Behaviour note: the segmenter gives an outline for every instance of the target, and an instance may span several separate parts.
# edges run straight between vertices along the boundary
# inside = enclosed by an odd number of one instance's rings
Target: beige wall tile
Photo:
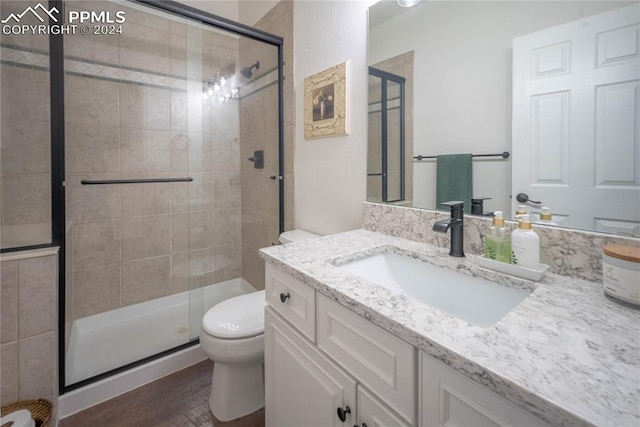
[[[48,72],[6,65],[2,65],[1,77],[0,78],[2,95],[0,105],[3,120],[16,121],[20,121],[28,118],[34,122],[46,123],[50,121],[49,82],[49,76]]]
[[[48,36],[44,34],[42,35],[30,35],[25,34],[13,35],[9,34],[9,35],[2,34],[2,42],[9,45],[13,45],[41,51],[48,51],[49,49]],[[15,1],[3,0],[0,4],[0,13],[3,18],[8,17],[10,13],[22,13],[25,9],[25,2],[22,0]],[[21,20],[20,24],[33,25],[38,25],[42,23],[34,16],[30,14],[26,14]]]
[[[183,132],[171,135],[172,138],[170,150],[171,172],[179,172],[187,176],[189,169],[189,141],[187,135]]]
[[[149,215],[166,214],[170,212],[171,183],[154,183],[152,184],[134,184],[121,186],[122,216],[125,217]]]
[[[164,25],[167,29],[163,30],[150,27],[148,22],[144,21],[144,25],[140,25],[130,21],[127,13],[126,31],[119,37],[120,57],[120,65],[128,67],[152,71],[167,74],[171,71],[170,63],[170,59],[167,53],[170,48],[168,26],[168,21],[164,19]],[[144,19],[156,19],[153,15],[146,13]]]
[[[214,252],[213,248],[203,249],[189,252],[189,288],[192,289],[198,288],[209,285],[213,283],[214,264],[213,262]]]
[[[50,193],[51,179],[49,174],[23,174],[19,175],[2,175],[2,221],[4,225],[13,224],[22,224],[43,223],[51,221],[51,197]]]
[[[6,344],[1,344],[0,349],[0,400],[3,406],[18,401],[18,343],[16,342]]]
[[[152,130],[162,130],[167,131],[171,129],[171,90],[152,87],[147,87],[147,129]]]
[[[142,85],[122,82],[118,85],[119,97],[119,122],[121,128],[125,128],[146,129],[147,125],[147,87]]]
[[[276,217],[279,215],[279,185],[278,181],[274,181],[269,179],[268,175],[262,175],[262,179],[264,180],[264,191],[261,196],[261,201],[260,212],[269,216]]]
[[[171,172],[171,136],[170,132],[158,131],[151,131],[136,129],[121,129],[120,134],[121,164],[121,172]]]
[[[121,220],[108,220],[83,223],[73,223],[72,228],[73,250],[73,270],[75,271],[87,269],[91,267],[114,264],[120,262],[121,258],[120,243],[121,245]]]
[[[174,253],[171,257],[172,268],[171,270],[172,276],[171,293],[173,294],[185,291],[189,289],[189,275],[190,271],[189,256],[189,252],[184,252],[180,253]]]
[[[187,213],[171,214],[171,230],[172,234],[171,251],[173,253],[189,251],[189,214]]]
[[[213,212],[213,245],[218,246],[225,245],[231,243],[238,242],[241,237],[241,208],[231,208],[229,209],[215,209]]]
[[[65,173],[114,173],[119,172],[120,168],[119,141],[119,133],[118,128],[104,128],[88,127],[66,126],[65,151]]]
[[[217,172],[213,174],[213,189],[214,195],[213,199],[215,208],[227,208],[240,207],[241,198],[240,195],[241,190],[240,183],[240,176],[239,172]]]
[[[243,125],[240,128],[240,132],[241,136],[250,135],[262,132],[265,129],[264,124],[264,115],[262,109],[263,104],[262,101],[262,92],[258,92],[247,97],[241,99],[239,103],[241,121]]]
[[[214,248],[213,265],[213,283],[217,283],[236,278],[242,277],[242,245],[238,242],[227,244],[228,245],[217,246]]]
[[[115,82],[91,78],[65,75],[65,118],[66,124],[70,126],[87,127],[118,127],[118,90],[119,84]]]
[[[169,42],[170,46],[170,74],[178,76],[182,76],[186,77],[188,64],[187,62],[186,49],[186,36],[185,25],[175,22],[171,22],[172,29]],[[177,28],[182,27],[178,32],[173,31],[173,28]]]
[[[203,142],[204,135],[201,133],[190,132],[188,135],[188,156],[189,172],[205,172],[204,168],[205,150]],[[210,155],[210,149],[205,151]]]
[[[266,132],[260,135],[264,141],[264,168],[262,172],[269,175],[277,175],[279,171],[279,139],[278,130]]]
[[[87,60],[117,65],[119,64],[118,36],[97,35],[92,32],[85,34],[78,33],[64,36],[64,50],[65,56],[80,58]],[[109,2],[96,2],[92,5],[87,2],[65,2],[65,8],[67,11],[76,10],[89,10],[112,11],[111,16],[119,9],[110,6]],[[122,30],[126,31],[126,25],[125,23]]]
[[[243,211],[261,212],[263,202],[262,200],[264,196],[266,181],[270,181],[267,176],[260,173],[247,172],[243,172],[242,177],[242,186],[241,199]],[[220,205],[216,204],[216,208]]]
[[[184,91],[179,91],[175,90],[171,92],[171,130],[174,132],[187,132],[188,115],[187,104],[187,93]]]
[[[122,258],[123,262],[170,254],[171,237],[170,226],[170,215],[158,215],[151,216],[127,218],[123,218],[122,227]]]
[[[295,131],[295,126],[285,126],[284,149],[284,170],[286,174],[294,174],[294,167]]]
[[[57,295],[57,256],[47,256],[21,260],[19,262],[18,267],[19,285],[18,298],[19,338],[26,338],[56,329]]]
[[[19,400],[41,398],[53,401],[56,395],[54,390],[57,386],[55,383],[55,355],[57,351],[57,347],[55,341],[55,332],[50,332],[19,341]]]
[[[171,213],[187,212],[189,209],[189,187],[190,183],[171,183]]]
[[[18,261],[4,261],[0,263],[0,279],[1,285],[0,292],[0,303],[1,307],[0,318],[0,342],[4,344],[8,342],[15,341],[18,337]]]
[[[243,245],[242,268],[242,277],[249,282],[252,286],[258,290],[264,289],[264,262],[259,258],[257,249],[247,247]]]
[[[211,181],[215,177],[210,173],[189,173],[189,175],[195,179],[189,185],[188,195],[189,199],[189,210],[195,211],[211,209],[213,201],[215,204],[216,188],[218,188],[213,186],[217,183]],[[228,182],[229,185],[223,189],[218,189],[221,191],[227,188],[232,188],[232,182]]]
[[[115,309],[120,306],[120,291],[121,269],[120,264],[110,265],[111,266],[98,267],[73,273],[73,296],[74,314],[75,318],[80,318]]]
[[[293,174],[285,173],[284,177],[285,193],[285,213],[284,211],[285,218],[285,222],[294,222],[294,195],[295,183]]]
[[[189,213],[189,231],[188,235],[189,239],[189,250],[195,250],[213,247],[213,222],[212,213],[209,209],[204,211],[192,212]]]
[[[278,84],[273,84],[273,85],[266,87],[261,93],[262,110],[264,115],[264,131],[277,131],[279,124],[278,95]]]
[[[214,172],[229,171],[236,171],[240,169],[241,160],[240,153],[240,140],[237,134],[215,133],[210,138],[213,153],[212,158],[212,169]]]
[[[162,257],[143,259],[137,261],[122,263],[122,305],[125,306],[162,297],[170,294],[172,281],[171,272],[171,256],[162,256]]]
[[[1,132],[1,149],[2,171],[4,174],[15,173],[42,173],[49,172],[51,164],[50,157],[50,126],[49,122],[40,122],[3,120]]]
[[[254,173],[258,173],[261,171],[255,168],[254,163],[247,161],[248,158],[254,155],[254,151],[259,150],[265,150],[265,139],[261,133],[257,134],[246,135],[241,138],[241,145],[240,149],[241,155],[240,164],[242,172]]]
[[[105,219],[116,218],[121,217],[121,201],[120,194],[121,188],[116,185],[82,185],[81,180],[85,178],[96,179],[114,179],[121,178],[117,175],[111,174],[91,174],[90,176],[84,175],[68,175],[66,188],[67,200],[66,210],[68,219],[77,222],[82,222]]]

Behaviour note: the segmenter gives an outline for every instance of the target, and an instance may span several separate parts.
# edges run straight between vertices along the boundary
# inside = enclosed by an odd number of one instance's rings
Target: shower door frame
[[[381,130],[380,134],[381,150],[381,173],[376,173],[368,174],[368,176],[381,176],[382,180],[381,184],[382,190],[382,203],[391,203],[405,201],[405,95],[405,88],[406,78],[371,66],[369,66],[368,71],[369,76],[380,78],[381,95],[380,108],[381,118]],[[391,81],[398,84],[400,89],[399,100],[400,104],[399,108],[400,112],[400,198],[392,200],[388,200],[388,105],[387,82]]]
[[[59,246],[58,264],[58,363],[59,392],[61,395],[189,347],[199,344],[199,338],[178,346],[69,385],[65,385],[65,338],[59,331],[64,331],[66,319],[65,314],[66,289],[65,254],[66,207],[65,188],[65,138],[64,39],[62,34],[50,34],[49,39],[50,57],[51,149],[51,164],[52,234],[52,244],[43,246]],[[283,92],[284,74],[284,61],[283,38],[279,36],[170,0],[127,0],[142,5],[230,32],[234,34],[277,47],[278,63],[278,154],[279,234],[284,231],[284,98]],[[60,12],[60,17],[64,18],[64,0],[49,0],[49,8],[56,7]]]

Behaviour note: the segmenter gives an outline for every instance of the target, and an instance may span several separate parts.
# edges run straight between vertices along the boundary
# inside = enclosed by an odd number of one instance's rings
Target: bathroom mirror
[[[513,217],[518,204],[524,204],[535,220],[544,205],[554,213],[553,220],[558,226],[640,236],[640,62],[640,6],[635,2],[603,1],[424,1],[412,8],[400,8],[395,1],[384,0],[369,7],[368,66],[405,78],[404,132],[405,136],[404,176],[405,200],[388,202],[427,209],[436,209],[437,155],[467,153],[493,156],[472,158],[473,198],[484,198],[483,214],[503,210],[507,218]],[[378,202],[377,177],[368,176],[368,200]],[[379,144],[369,135],[369,165]],[[525,203],[515,200],[519,192],[527,195],[530,201]],[[370,98],[370,130],[374,101]]]

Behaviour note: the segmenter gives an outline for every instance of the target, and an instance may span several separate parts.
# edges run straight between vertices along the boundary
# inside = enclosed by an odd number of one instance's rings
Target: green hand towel
[[[437,155],[436,210],[448,211],[450,208],[446,206],[442,206],[441,203],[449,201],[464,201],[464,212],[468,214],[471,210],[471,200],[473,191],[472,176],[472,154],[445,154],[447,155]]]

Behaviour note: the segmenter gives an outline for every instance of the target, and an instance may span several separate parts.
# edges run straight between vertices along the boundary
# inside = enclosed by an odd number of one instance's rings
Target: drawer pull
[[[345,422],[346,420],[347,414],[350,414],[351,412],[350,408],[347,406],[343,409],[342,407],[338,407],[337,409],[337,413],[338,417],[341,422]]]
[[[282,303],[285,303],[287,299],[289,299],[291,297],[289,293],[280,293],[280,299]]]

